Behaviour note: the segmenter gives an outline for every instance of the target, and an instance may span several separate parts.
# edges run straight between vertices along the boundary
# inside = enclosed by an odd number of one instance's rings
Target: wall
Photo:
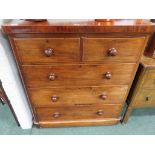
[[[1,29],[1,24],[5,23],[3,22],[7,22],[10,20],[0,20],[0,78],[2,82],[4,88],[8,97],[17,116],[18,120],[20,124],[23,129],[28,129],[32,127],[32,115],[29,108],[27,99],[25,95],[24,90],[21,83],[16,66],[15,62],[13,58],[10,46],[6,37],[2,32]]]

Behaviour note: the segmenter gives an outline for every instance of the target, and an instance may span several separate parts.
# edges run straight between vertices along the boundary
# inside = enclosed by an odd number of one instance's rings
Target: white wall
[[[15,62],[13,58],[10,46],[6,37],[3,33],[2,35],[1,26],[1,24],[7,20],[0,20],[0,78],[2,82],[4,88],[8,97],[17,116],[18,120],[20,124],[23,129],[28,129],[32,127],[32,115],[30,109],[28,105],[27,99],[25,95],[24,90],[22,86],[21,81],[18,75],[18,73]]]

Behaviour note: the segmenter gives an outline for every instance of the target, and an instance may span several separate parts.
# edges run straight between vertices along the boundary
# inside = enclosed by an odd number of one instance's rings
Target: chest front
[[[100,33],[90,30],[88,25],[85,26],[85,32],[81,31],[76,32],[72,31],[72,27],[70,27],[70,33],[66,32],[66,28],[63,32],[55,32],[54,26],[48,25],[46,29],[51,29],[47,32],[42,32],[42,29],[36,25],[36,31],[32,30],[28,32],[20,32],[20,34],[15,33],[9,36],[10,41],[19,70],[20,75],[31,106],[34,117],[34,123],[40,127],[80,126],[91,125],[112,125],[118,123],[122,118],[121,114],[123,106],[127,96],[138,66],[140,58],[143,52],[149,36],[149,33],[127,33],[123,32],[115,33],[111,33],[111,30],[104,32],[104,28]],[[32,29],[28,25],[26,29]],[[63,27],[59,30],[63,31]],[[75,27],[77,31],[79,27]],[[115,26],[112,28],[118,29]],[[97,31],[98,27],[96,27],[96,31]]]

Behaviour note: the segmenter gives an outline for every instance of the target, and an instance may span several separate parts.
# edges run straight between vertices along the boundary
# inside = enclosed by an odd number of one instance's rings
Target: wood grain
[[[39,122],[41,126],[46,122],[45,125],[49,127],[53,127],[66,126],[70,125],[72,126],[76,126],[76,124],[83,126],[86,123],[88,126],[87,121],[89,122],[89,125],[94,125],[95,119],[97,125],[99,120],[103,125],[105,121],[107,119],[109,119],[115,121],[121,119],[119,118],[120,112],[122,107],[119,105],[103,105],[99,107],[90,108],[86,107],[86,108],[77,107],[75,108],[71,107],[55,108],[38,108],[36,109],[38,116]],[[98,112],[101,111],[104,113],[102,115],[98,115]],[[59,114],[59,117],[54,117],[56,113]],[[81,122],[83,123],[80,123]]]
[[[80,39],[78,38],[15,38],[14,40],[20,60],[22,64],[29,63],[33,64],[36,63],[51,63],[62,62],[60,63],[69,62],[78,62],[80,58],[79,56],[80,54]],[[46,56],[45,51],[48,48],[53,50],[53,54],[50,56]]]
[[[134,102],[133,107],[136,107],[134,108],[139,107],[139,108],[142,107],[155,107],[155,89],[142,89],[138,91],[137,94],[137,95],[133,102]]]
[[[142,38],[84,38],[83,41],[83,61],[90,62],[92,61],[99,62],[137,62],[138,59],[141,51],[143,50],[143,46],[145,42],[145,37],[140,37]],[[117,54],[114,56],[112,56],[108,53],[110,48],[114,48],[117,50]]]
[[[78,106],[82,107],[89,106],[96,106],[104,104],[123,104],[124,100],[125,100],[125,96],[127,92],[128,86],[106,86],[102,87],[80,87],[66,88],[62,87],[49,89],[29,89],[29,91],[30,97],[32,102],[35,107],[56,107],[73,106],[78,107]],[[106,95],[106,99],[102,99],[100,95],[104,94]],[[57,97],[57,100],[56,101],[51,99],[51,98],[55,96]]]
[[[147,69],[147,71],[145,75],[144,76],[144,80],[142,84],[143,84],[143,87],[148,88],[155,88],[155,69],[151,68],[153,69]]]
[[[94,65],[60,65],[52,66],[50,65],[46,66],[40,65],[36,65],[30,66],[32,65],[27,65],[22,67],[25,78],[25,82],[26,82],[28,87],[46,87],[67,86],[88,86],[92,85],[93,86],[114,85],[128,85],[131,79],[132,74],[135,69],[136,65],[136,64],[132,63],[128,64],[126,63],[122,64],[117,63],[119,64],[114,64]],[[54,73],[56,77],[55,80],[49,80],[49,74]],[[111,79],[107,79],[105,75],[108,72],[112,73],[111,74]]]
[[[154,30],[155,25],[146,20],[115,20],[109,24],[106,22],[95,22],[94,20],[76,21],[73,20],[69,22],[62,20],[50,20],[43,22],[34,22],[17,20],[2,26],[3,30],[9,37],[12,48],[22,82],[32,109],[34,124],[39,127],[81,126],[92,125],[112,125],[118,123],[121,119],[122,107],[127,96],[137,70],[140,58],[147,43],[147,40]]]
[[[121,117],[117,118],[113,118],[97,119],[83,119],[67,121],[58,121],[56,122],[44,120],[39,122],[34,122],[35,125],[40,128],[53,128],[57,127],[55,128],[62,127],[69,127],[67,126],[72,127],[87,126],[106,126],[115,125],[119,123],[120,123]]]
[[[142,108],[146,108],[155,107],[155,66],[154,59],[143,56],[141,60],[141,65],[140,63],[139,68],[135,79],[131,89],[127,100],[128,104],[128,106],[123,118],[123,122],[126,123],[127,123],[128,120],[133,110],[133,109]]]
[[[72,21],[60,20],[49,20],[45,22],[35,22],[25,21],[15,20],[8,24],[7,23],[2,26],[4,32],[8,34],[17,34],[22,33],[20,34],[29,33],[33,34],[40,33],[132,33],[150,33],[154,31],[155,25],[155,24],[152,23],[146,20],[136,19],[132,20],[114,20],[114,22],[96,22],[95,20],[75,21],[77,20]]]
[[[145,55],[155,59],[155,31],[150,38],[149,41],[148,45],[144,53]]]

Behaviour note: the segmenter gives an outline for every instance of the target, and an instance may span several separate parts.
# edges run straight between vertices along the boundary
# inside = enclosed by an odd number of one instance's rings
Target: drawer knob
[[[96,114],[99,116],[102,116],[103,114],[103,110],[99,110],[99,112],[98,110]]]
[[[112,77],[111,73],[110,72],[106,72],[105,75],[106,80],[107,79],[111,79]]]
[[[54,102],[58,101],[59,97],[55,95],[54,94],[51,98],[52,101]]]
[[[102,93],[99,97],[103,100],[106,100],[107,98],[107,94],[106,93]]]
[[[54,50],[50,48],[48,48],[44,50],[45,55],[48,57],[52,56],[54,54]]]
[[[52,81],[56,79],[56,77],[55,73],[50,73],[48,77],[50,81],[51,80]]]
[[[117,51],[115,48],[110,48],[108,51],[108,55],[111,56],[116,56],[118,52]]]
[[[58,112],[55,112],[53,115],[54,118],[58,118],[62,115]]]

